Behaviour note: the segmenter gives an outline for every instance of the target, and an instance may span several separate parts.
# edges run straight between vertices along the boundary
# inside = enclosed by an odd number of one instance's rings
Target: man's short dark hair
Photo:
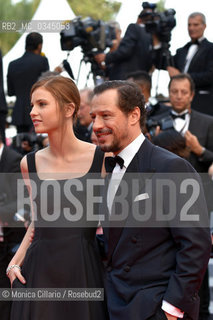
[[[143,127],[146,114],[145,107],[145,100],[143,94],[142,94],[140,89],[136,83],[127,81],[117,80],[113,80],[115,81],[107,81],[99,85],[94,88],[94,95],[98,95],[108,90],[112,89],[116,89],[118,93],[118,106],[123,113],[127,114],[132,111],[133,111],[136,106],[140,109],[140,124],[141,130]]]
[[[187,79],[188,80],[190,84],[190,88],[191,92],[194,92],[195,90],[195,85],[193,80],[189,74],[185,73],[181,73],[176,75],[172,77],[171,77],[168,87],[170,89],[172,81],[179,80],[183,80]]]
[[[26,51],[33,51],[37,49],[39,44],[42,44],[43,42],[43,38],[41,34],[36,32],[31,32],[33,33],[29,33],[26,38],[25,47]]]
[[[146,85],[146,86],[150,91],[151,89],[152,83],[152,79],[148,72],[141,70],[139,70],[134,72],[128,73],[126,78],[127,80],[131,80],[135,82],[140,85]]]

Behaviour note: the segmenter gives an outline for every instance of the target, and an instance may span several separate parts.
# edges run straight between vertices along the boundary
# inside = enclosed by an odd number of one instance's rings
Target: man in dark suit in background
[[[160,103],[156,98],[152,97],[151,96],[152,83],[152,79],[150,75],[145,71],[142,71],[138,70],[127,75],[127,80],[129,81],[133,81],[137,84],[138,84],[141,89],[141,91],[143,94],[145,99],[145,103],[147,115],[147,119],[149,119],[154,116],[157,116],[167,111],[168,110],[168,106],[164,105],[161,101]]]
[[[182,134],[185,138],[188,146],[191,152],[189,161],[196,170],[201,173],[206,173],[213,160],[213,117],[194,110],[191,107],[195,92],[195,86],[193,80],[189,74],[179,74],[172,77],[169,83],[169,97],[172,108],[168,108],[167,112],[161,114],[154,120],[160,120],[160,119],[170,115],[173,120],[173,125],[174,129]]]
[[[106,63],[106,68],[109,72],[108,76],[110,80],[121,80],[126,79],[127,74],[139,70],[143,70],[149,72],[151,69],[153,64],[152,57],[152,36],[146,32],[141,16],[143,10],[138,18],[137,23],[131,23],[128,27],[118,47],[115,51],[107,53],[107,54],[102,53],[95,55],[95,60],[101,65]]]
[[[5,143],[5,132],[6,118],[8,110],[5,98],[4,90],[3,79],[3,70],[2,59],[1,50],[0,52],[0,133],[2,137],[3,142]]]
[[[196,12],[191,14],[188,19],[188,30],[191,41],[181,48],[177,50],[176,54],[174,57],[174,67],[170,65],[167,69],[171,77],[177,74],[182,72],[189,73],[194,81],[195,85],[195,94],[194,98],[192,102],[192,109],[193,109],[206,114],[213,115],[213,43],[209,42],[204,36],[204,32],[206,27],[206,18],[202,13]]]
[[[74,126],[74,131],[77,138],[84,141],[91,142],[92,126],[92,120],[90,115],[91,101],[93,90],[89,88],[85,88],[80,90],[80,104],[77,116],[77,122]]]
[[[0,288],[10,288],[10,282],[6,275],[6,269],[25,233],[23,222],[15,222],[14,217],[17,210],[17,183],[18,175],[20,172],[20,163],[22,156],[15,151],[4,145],[0,136],[0,206],[0,225],[1,229],[0,242]],[[0,301],[0,308],[1,320],[10,320],[10,313],[11,301]]]
[[[49,70],[49,66],[47,58],[41,55],[42,44],[43,42],[42,35],[36,32],[34,32],[27,35],[26,39],[26,43],[25,47],[26,51],[22,57],[13,61],[9,64],[7,77],[8,87],[8,95],[11,96],[16,95],[16,100],[13,111],[12,118],[12,122],[17,128],[17,133],[27,132],[31,132],[33,124],[29,115],[31,109],[30,102],[30,92],[32,85],[36,82],[43,72]]]
[[[183,227],[180,212],[187,200],[183,195],[177,194],[175,218],[174,225],[168,221],[163,225],[161,220],[151,221],[151,225],[146,228],[146,222],[137,221],[134,228],[131,224],[131,220],[135,213],[140,210],[140,214],[146,213],[147,200],[152,216],[158,217],[160,209],[157,198],[163,201],[162,213],[165,219],[170,201],[168,194],[162,198],[155,183],[160,178],[171,177],[175,172],[177,180],[182,180],[181,173],[184,173],[183,183],[186,177],[194,178],[198,182],[200,178],[188,162],[167,151],[152,145],[141,132],[145,115],[143,95],[136,84],[125,81],[109,81],[95,88],[92,101],[91,114],[93,121],[93,130],[97,136],[99,145],[103,151],[112,151],[115,157],[106,162],[107,166],[114,160],[114,166],[105,199],[106,205],[100,211],[106,210],[105,216],[109,216],[111,221],[115,219],[115,225],[104,230],[108,245],[106,273],[106,290],[110,320],[116,320],[175,319],[184,317],[190,319],[198,319],[199,303],[198,291],[209,260],[211,245],[210,233],[207,224],[202,225],[202,219],[206,219],[207,211],[203,193],[201,188],[196,202],[190,203],[189,214],[199,214],[200,221],[191,226]],[[134,174],[136,175],[139,188],[133,187],[129,183],[126,199],[120,203],[123,209],[113,201],[122,189],[122,183],[127,177],[128,173]],[[146,189],[146,173],[155,186],[151,191]],[[126,210],[127,212],[125,219],[118,225],[115,217]],[[110,188],[118,173],[116,189]],[[116,196],[112,195],[113,190]]]

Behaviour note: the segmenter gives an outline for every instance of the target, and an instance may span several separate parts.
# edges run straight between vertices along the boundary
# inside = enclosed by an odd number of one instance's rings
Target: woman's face
[[[32,109],[30,113],[30,114],[36,133],[49,133],[54,130],[58,129],[60,125],[60,112],[58,104],[56,100],[49,91],[42,87],[40,87],[35,90],[32,95],[31,102]]]

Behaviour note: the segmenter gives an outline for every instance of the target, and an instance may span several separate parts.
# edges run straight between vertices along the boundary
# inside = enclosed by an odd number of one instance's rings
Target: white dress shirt
[[[110,214],[111,212],[112,204],[121,180],[127,168],[134,157],[135,155],[138,151],[142,144],[145,139],[145,137],[142,133],[124,149],[118,154],[124,161],[124,165],[122,169],[120,167],[118,163],[116,163],[116,165],[113,171],[112,170],[112,175],[109,184],[107,194],[107,203],[109,211]]]
[[[2,151],[3,153],[4,144],[0,144],[0,159],[1,161]]]
[[[173,110],[170,112],[175,115],[181,115],[186,114],[185,117],[185,119],[179,118],[174,119],[173,122],[174,129],[178,132],[183,136],[184,136],[189,127],[190,118],[190,114],[189,114],[188,110],[184,110],[183,112],[179,113],[178,113]]]
[[[185,66],[183,72],[186,73],[187,73],[191,62],[194,56],[198,50],[199,47],[198,44],[191,44],[188,50],[187,56],[186,57]],[[198,39],[199,44],[204,38],[203,35],[202,37]]]

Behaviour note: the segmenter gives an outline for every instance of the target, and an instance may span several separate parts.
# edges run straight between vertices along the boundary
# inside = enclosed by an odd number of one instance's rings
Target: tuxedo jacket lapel
[[[199,124],[200,122],[199,115],[196,111],[192,110],[191,112],[189,126],[188,130],[192,133],[195,134],[196,131],[196,136],[199,138],[202,133],[202,131],[198,130]]]
[[[6,161],[6,150],[4,146],[0,161],[0,172],[4,172],[4,169],[3,171]]]
[[[206,50],[206,42],[204,39],[200,44],[198,49],[194,56],[193,57],[189,66],[188,72],[189,71],[190,73],[191,69],[194,70],[195,63],[196,65],[198,60],[199,61],[201,59],[202,59],[203,52]]]

